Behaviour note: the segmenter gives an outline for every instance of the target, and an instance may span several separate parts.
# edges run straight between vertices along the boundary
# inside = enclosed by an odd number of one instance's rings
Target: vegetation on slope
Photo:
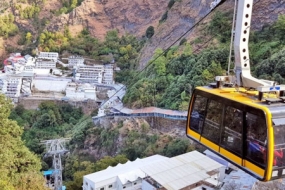
[[[8,118],[12,105],[9,101],[4,95],[0,95],[0,102],[1,106],[0,111],[1,126],[0,135],[0,172],[0,189],[10,190],[19,189],[29,189],[33,190],[40,189],[44,189],[44,181],[42,176],[40,173],[40,169],[41,167],[39,158],[34,154],[30,152],[21,139],[21,137],[23,130],[16,122]]]
[[[11,14],[7,14],[9,15],[1,16],[0,17],[0,36],[3,36],[7,38],[7,37],[15,35],[18,31],[18,29],[17,25],[14,24],[14,19],[15,19],[13,15]]]
[[[133,160],[157,154],[159,154],[171,157],[193,150],[193,148],[190,144],[189,140],[178,138],[171,134],[161,134],[150,127],[148,123],[143,120],[135,119],[123,120],[117,123],[111,123],[105,126],[94,125],[91,116],[83,115],[80,108],[76,108],[68,104],[56,104],[53,102],[48,101],[40,104],[38,110],[26,110],[20,105],[16,106],[10,115],[10,118],[18,122],[25,129],[22,137],[29,148],[37,154],[42,157],[45,152],[44,147],[39,143],[43,140],[66,137],[71,138],[66,149],[70,150],[70,155],[63,158],[64,169],[63,174],[64,180],[68,188],[73,189],[81,189],[82,177],[86,174],[102,170],[110,166],[114,166],[118,163],[124,163],[128,160]],[[42,163],[43,171],[52,167],[52,163],[51,158],[45,158]]]
[[[178,46],[173,46],[167,51],[157,49],[153,57],[149,62],[148,66],[137,76],[129,86],[126,94],[123,100],[126,105],[138,108],[150,106],[155,106],[179,110],[187,110],[189,99],[191,95],[191,91],[197,86],[206,84],[213,81],[215,75],[225,75],[227,67],[230,43],[231,19],[228,13],[217,12],[208,24],[201,32],[203,36],[212,36],[214,42],[213,45],[195,54],[191,50],[191,46],[198,43],[203,44],[203,39],[196,40],[190,43],[185,43],[185,41]],[[251,63],[253,74],[261,78],[273,80],[283,84],[285,75],[284,70],[284,50],[285,41],[283,33],[285,29],[285,16],[281,15],[276,22],[271,26],[265,26],[262,31],[252,32],[250,38],[250,49]]]

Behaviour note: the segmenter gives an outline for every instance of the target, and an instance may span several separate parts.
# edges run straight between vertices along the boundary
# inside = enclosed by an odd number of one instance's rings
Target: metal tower
[[[61,138],[63,139],[56,139],[41,141],[41,144],[45,144],[47,153],[46,151],[45,157],[48,157],[53,156],[53,166],[54,170],[52,176],[53,174],[54,180],[54,189],[57,190],[61,190],[62,188],[62,170],[63,170],[61,162],[61,157],[62,155],[66,155],[69,151],[64,147],[65,142],[66,142],[70,139],[66,138]]]

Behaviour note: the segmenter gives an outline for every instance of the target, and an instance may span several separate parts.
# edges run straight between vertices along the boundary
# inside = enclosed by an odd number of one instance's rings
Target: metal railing
[[[92,117],[93,121],[100,120],[98,119],[105,118],[109,118],[117,116],[122,117],[157,117],[169,119],[174,120],[187,120],[187,116],[181,115],[171,115],[159,113],[152,112],[146,113],[147,112],[139,113],[133,113],[135,114],[129,113],[131,114],[122,113],[118,112],[120,113],[109,113],[103,116],[96,116]]]

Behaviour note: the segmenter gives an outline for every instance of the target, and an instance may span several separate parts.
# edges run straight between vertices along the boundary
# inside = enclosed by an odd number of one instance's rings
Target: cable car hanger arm
[[[216,76],[216,81],[229,81],[241,87],[257,89],[259,92],[280,91],[285,91],[285,85],[274,85],[277,84],[273,81],[264,80],[255,78],[251,75],[250,64],[249,52],[248,45],[250,31],[252,11],[253,4],[253,0],[238,0],[237,13],[235,23],[234,31],[232,31],[234,34],[234,50],[235,66],[234,70],[235,74],[235,77],[223,76]],[[210,5],[217,3],[222,3],[225,1],[217,0]]]

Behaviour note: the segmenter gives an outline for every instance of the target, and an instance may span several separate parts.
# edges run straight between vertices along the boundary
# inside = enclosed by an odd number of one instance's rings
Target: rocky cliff
[[[165,49],[169,47],[181,36],[187,32],[196,23],[204,17],[208,13],[210,4],[213,0],[183,0],[180,2],[175,3],[173,7],[168,11],[168,17],[166,21],[160,25],[156,25],[155,31],[156,30],[155,34],[150,41],[146,44],[141,53],[140,62],[140,67],[143,68],[147,63],[150,59],[153,53],[156,48],[160,48]],[[256,0],[254,4],[252,20],[252,29],[257,30],[261,30],[264,25],[270,24],[277,20],[279,14],[285,14],[285,3],[278,0]],[[228,0],[223,4],[214,11],[233,11],[234,4],[234,0]],[[200,36],[199,27],[197,27],[187,33],[184,37],[190,40]],[[214,12],[213,12],[204,19],[200,25],[202,25],[209,21],[212,16]]]
[[[121,34],[128,33],[133,34],[138,36],[142,36],[148,26],[152,25],[156,25],[161,16],[166,9],[168,0],[119,0],[114,1],[112,0],[84,0],[80,6],[74,9],[71,13],[62,15],[53,19],[50,23],[47,28],[50,30],[61,30],[65,25],[81,27],[87,27],[91,34],[99,38],[103,38],[107,31],[113,29],[117,29]]]
[[[67,14],[62,14],[58,16],[54,13],[62,7],[61,3],[56,0],[48,0],[45,4],[39,15],[39,19],[45,20],[45,29],[53,31],[61,31],[67,25],[74,35],[81,31],[83,28],[87,28],[92,35],[102,39],[108,30],[117,29],[121,35],[128,33],[140,37],[144,35],[148,26],[153,26],[155,30],[154,36],[147,42],[140,55],[140,65],[142,69],[145,66],[152,56],[155,49],[159,47],[165,49],[175,42],[197,22],[207,14],[212,0],[176,0],[174,4],[170,9],[168,5],[169,0],[89,0],[85,0],[77,7]],[[264,25],[272,23],[278,18],[278,14],[285,14],[285,3],[281,0],[255,0],[253,12],[253,17],[252,28],[260,30]],[[19,17],[16,17],[16,21],[20,29],[28,31],[33,31],[33,35],[38,35],[39,28],[35,27],[34,21],[21,20]],[[224,4],[217,8],[219,11],[232,11],[235,0],[227,0]],[[0,55],[3,54],[4,44],[15,45],[18,38],[12,39],[2,41],[0,38]],[[193,39],[200,35],[199,28],[196,28],[187,33],[184,37],[189,40]],[[159,23],[159,21],[166,12],[167,10],[167,19],[163,22]],[[212,13],[202,21],[205,23],[211,19]]]
[[[171,45],[190,29],[196,23],[206,15],[210,9],[210,5],[213,0],[177,0],[169,10],[168,6],[169,0],[119,0],[115,1],[107,0],[85,0],[81,5],[68,14],[62,15],[56,18],[49,24],[48,29],[53,30],[58,30],[63,28],[67,24],[71,27],[87,27],[93,36],[103,38],[107,31],[112,29],[116,29],[122,34],[129,33],[140,37],[145,34],[145,31],[148,26],[154,26],[155,30],[154,36],[146,44],[142,51],[140,58],[140,67],[142,68],[147,64],[156,48],[160,48],[165,49]],[[254,3],[252,28],[259,30],[265,25],[273,22],[277,19],[279,14],[285,14],[285,4],[280,0],[256,0]],[[228,0],[221,6],[216,9],[219,11],[233,11],[234,4],[234,0]],[[187,39],[192,39],[199,36],[199,29],[195,28],[187,33],[184,37]],[[162,16],[167,11],[167,17],[166,22],[158,23]],[[213,14],[212,13],[202,21],[203,23],[208,22]]]

